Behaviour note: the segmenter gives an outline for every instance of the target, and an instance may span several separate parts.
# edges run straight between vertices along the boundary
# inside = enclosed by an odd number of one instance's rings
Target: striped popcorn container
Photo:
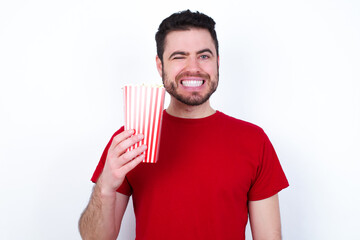
[[[163,111],[164,107],[165,90],[163,86],[153,85],[127,85],[123,87],[124,105],[124,116],[125,120],[124,123],[125,130],[135,129],[136,133],[141,133],[144,135],[144,139],[136,145],[132,146],[129,150],[136,148],[141,145],[146,144],[147,148],[143,162],[148,163],[156,163],[157,158]]]

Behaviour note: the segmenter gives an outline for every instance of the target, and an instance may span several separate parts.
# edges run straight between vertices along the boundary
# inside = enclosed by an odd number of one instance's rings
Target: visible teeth
[[[186,87],[198,87],[202,85],[203,83],[203,81],[201,80],[184,80],[183,82],[182,80],[182,85],[184,85]]]

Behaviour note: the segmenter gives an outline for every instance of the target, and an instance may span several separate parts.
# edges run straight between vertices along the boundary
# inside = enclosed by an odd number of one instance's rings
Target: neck
[[[177,100],[172,98],[168,107],[166,110],[167,113],[173,116],[181,118],[202,118],[207,117],[215,113],[216,112],[210,105],[209,99],[207,102],[197,106],[190,106],[180,102]]]

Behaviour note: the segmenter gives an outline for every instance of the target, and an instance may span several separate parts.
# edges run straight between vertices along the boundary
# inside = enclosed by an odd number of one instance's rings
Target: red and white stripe
[[[165,90],[163,87],[143,86],[126,85],[123,89],[124,95],[124,104],[125,130],[134,129],[138,133],[144,134],[144,140],[130,148],[131,150],[145,143],[148,147],[145,153],[145,158],[143,162],[150,163],[155,163],[157,159],[162,118],[162,115],[164,107]]]

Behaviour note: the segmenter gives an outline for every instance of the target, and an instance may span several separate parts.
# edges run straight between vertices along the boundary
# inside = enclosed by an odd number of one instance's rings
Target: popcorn
[[[155,163],[157,159],[163,111],[164,107],[165,90],[162,85],[147,85],[143,84],[141,85],[127,85],[123,87],[124,105],[125,130],[134,129],[138,135],[140,133],[144,134],[144,139],[130,148],[129,151],[141,145],[146,144],[147,148],[143,162],[148,163]]]

